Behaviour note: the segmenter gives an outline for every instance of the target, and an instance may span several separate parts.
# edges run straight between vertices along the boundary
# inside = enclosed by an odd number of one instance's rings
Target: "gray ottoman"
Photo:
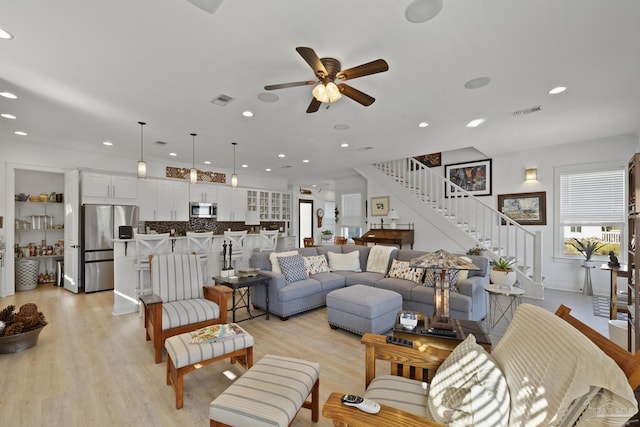
[[[402,298],[400,294],[393,291],[392,291],[359,284],[335,290],[326,295],[326,302],[329,324],[334,329],[341,328],[362,335],[367,332],[376,333],[383,333],[393,328],[398,311],[402,310]]]

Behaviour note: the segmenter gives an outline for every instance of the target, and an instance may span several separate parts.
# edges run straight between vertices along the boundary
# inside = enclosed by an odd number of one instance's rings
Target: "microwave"
[[[217,218],[217,204],[213,203],[191,202],[189,208],[190,218]]]

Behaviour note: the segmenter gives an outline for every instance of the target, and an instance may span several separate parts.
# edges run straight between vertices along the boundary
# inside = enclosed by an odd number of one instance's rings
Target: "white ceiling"
[[[145,157],[171,164],[192,162],[192,132],[196,132],[196,165],[203,170],[233,167],[232,142],[237,142],[237,164],[248,163],[247,173],[263,173],[265,168],[296,183],[350,175],[351,167],[376,161],[473,146],[490,157],[497,153],[637,132],[640,119],[640,0],[445,0],[441,13],[427,23],[408,23],[404,13],[411,0],[361,0],[312,2],[300,0],[224,0],[213,15],[184,0],[22,0],[0,2],[0,27],[13,34],[13,40],[0,40],[0,85],[20,96],[18,100],[0,99],[0,113],[16,114],[17,120],[0,119],[0,140],[19,140],[26,144],[44,144],[131,158],[132,172],[141,152],[138,121],[145,121]],[[312,47],[320,57],[330,56],[342,61],[343,70],[382,57],[389,63],[389,72],[353,79],[348,84],[377,98],[369,108],[346,98],[313,114],[304,113],[311,100],[311,85],[273,91],[280,99],[272,104],[258,100],[264,85],[314,79],[312,71],[294,49],[298,46]],[[487,76],[492,80],[488,86],[471,90],[463,88],[468,79]],[[235,99],[223,108],[210,102],[221,93]],[[542,111],[515,118],[511,112],[540,105]],[[481,116],[487,123],[475,129],[465,128],[466,123]],[[557,84],[569,87],[566,92],[553,96],[546,92]],[[256,114],[250,119],[240,115],[247,108]],[[349,130],[335,130],[337,124],[349,124]],[[29,136],[19,137],[12,132],[23,129]],[[114,144],[110,149],[101,145],[106,139]],[[418,128],[419,121],[427,121],[431,126]],[[346,149],[338,147],[343,141],[351,145]],[[169,150],[179,155],[169,158]]]

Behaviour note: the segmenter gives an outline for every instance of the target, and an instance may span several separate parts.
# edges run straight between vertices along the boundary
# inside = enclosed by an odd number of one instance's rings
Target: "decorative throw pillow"
[[[399,261],[394,259],[388,273],[387,277],[403,279],[412,281],[418,284],[422,284],[424,277],[424,269],[411,268],[408,266],[411,264],[407,261]]]
[[[337,253],[329,251],[327,255],[328,255],[329,265],[331,270],[344,271],[348,271],[361,272],[359,257],[359,251],[356,250],[345,254]]]
[[[305,265],[304,258],[300,255],[297,254],[293,256],[277,257],[278,263],[287,283],[308,279],[308,277]]]
[[[438,369],[429,387],[428,401],[429,409],[434,420],[452,427],[465,426],[473,426],[477,427],[486,426],[497,427],[508,426],[510,406],[510,397],[506,379],[500,368],[493,359],[481,346],[477,344],[473,335],[469,335],[463,342],[456,347]]]
[[[269,254],[269,259],[271,263],[272,268],[272,272],[277,273],[282,273],[278,261],[278,257],[289,256],[293,256],[298,254],[298,252],[294,250],[292,251],[283,252],[277,253],[273,252]]]
[[[307,273],[309,275],[326,272],[330,271],[328,266],[327,261],[324,255],[319,255],[315,256],[305,256],[304,260]]]

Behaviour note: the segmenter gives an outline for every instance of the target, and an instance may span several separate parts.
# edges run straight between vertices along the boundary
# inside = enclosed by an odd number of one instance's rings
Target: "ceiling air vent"
[[[167,145],[168,143],[164,141],[156,141],[156,144],[161,145]]]
[[[360,151],[368,151],[374,149],[374,147],[368,146],[367,147],[363,147],[357,150]]]
[[[511,113],[513,117],[520,117],[529,114],[541,111],[542,108],[541,105],[537,105],[539,106],[532,107],[525,109],[515,111]]]
[[[212,103],[221,106],[225,106],[230,102],[234,99],[233,98],[227,95],[221,94],[215,98],[210,102]]]

